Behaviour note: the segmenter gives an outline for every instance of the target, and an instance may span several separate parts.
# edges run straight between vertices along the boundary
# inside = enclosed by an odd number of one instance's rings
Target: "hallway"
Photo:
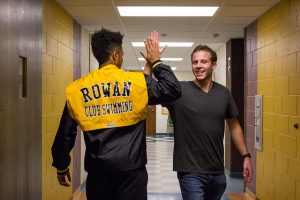
[[[173,146],[174,144],[173,137],[164,136],[160,136],[155,138],[151,137],[147,137],[147,150],[148,162],[147,166],[148,176],[148,200],[182,200],[180,189],[176,175],[176,173],[172,170],[173,156]],[[221,200],[244,200],[236,196],[243,193],[243,179],[239,178],[230,178],[226,174],[227,183],[227,187],[224,195]],[[82,194],[77,194],[74,200],[86,200],[85,193],[85,183],[81,187]]]
[[[148,174],[148,200],[182,200],[180,189],[177,178],[176,172],[173,171],[173,148],[174,142],[172,137],[165,137],[161,136],[156,138],[147,138],[147,150],[148,162],[147,166]],[[227,187],[225,193],[222,198],[222,200],[229,200],[227,195],[232,193],[237,194],[243,193],[243,179],[237,178],[229,178],[226,174],[227,183]]]
[[[59,124],[66,101],[65,89],[69,84],[93,71],[98,69],[99,65],[91,50],[91,34],[102,27],[124,34],[123,43],[124,60],[122,70],[127,71],[142,72],[146,62],[139,53],[144,50],[143,41],[154,29],[160,33],[160,45],[170,44],[161,57],[164,63],[170,65],[179,81],[191,81],[195,80],[191,64],[191,53],[196,46],[203,44],[212,48],[217,54],[217,66],[212,73],[212,80],[228,88],[237,105],[241,124],[253,167],[254,175],[252,182],[245,186],[242,180],[227,177],[228,185],[223,200],[240,200],[242,195],[250,195],[251,199],[270,200],[300,200],[300,32],[300,0],[166,0],[0,0],[0,119],[1,123],[0,138],[0,200],[66,200],[77,194],[77,199],[83,199],[84,193],[78,193],[87,176],[84,167],[85,145],[82,132],[78,127],[76,142],[70,155],[71,161],[69,167],[72,179],[72,186],[67,188],[60,185],[57,180],[57,170],[52,165],[51,149]],[[176,173],[172,171],[172,138],[168,137],[162,138],[147,138],[148,150],[148,192],[150,200],[181,200]],[[193,7],[201,8],[208,7],[215,9],[213,13],[206,17],[198,9],[194,17],[188,12],[181,16],[174,16],[177,12],[156,16],[123,16],[118,10],[124,6],[159,7],[180,7],[180,11]],[[229,174],[240,175],[243,159],[233,143],[229,133],[225,130],[224,147],[225,169]],[[157,135],[170,133],[168,113],[160,105],[152,106],[151,126]],[[160,14],[153,11],[149,14]]]

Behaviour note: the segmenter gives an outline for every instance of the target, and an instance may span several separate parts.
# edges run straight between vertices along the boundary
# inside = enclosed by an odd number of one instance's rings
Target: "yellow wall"
[[[43,0],[43,46],[42,69],[42,196],[43,200],[54,200],[59,199],[63,200],[70,199],[72,192],[72,187],[67,188],[59,185],[56,176],[56,169],[51,166],[52,163],[51,148],[58,126],[65,102],[65,97],[64,92],[65,86],[73,80],[73,19],[53,0]]]
[[[258,94],[264,95],[263,106],[263,151],[257,151],[257,176],[256,194],[259,199],[264,200],[275,200],[295,199],[300,200],[300,131],[293,127],[294,123],[300,124],[300,23],[300,0],[284,0],[275,6],[264,15],[258,19],[257,29],[258,61]]]

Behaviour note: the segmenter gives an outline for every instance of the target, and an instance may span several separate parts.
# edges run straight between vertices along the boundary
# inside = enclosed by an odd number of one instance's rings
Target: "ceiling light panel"
[[[194,43],[192,42],[161,42],[160,41],[159,46],[164,47],[162,46],[173,47],[189,47],[193,46]],[[135,47],[143,47],[145,46],[144,43],[145,42],[131,42],[132,46]]]
[[[204,17],[213,16],[217,10],[218,8],[217,6],[211,7],[192,7],[172,6],[117,6],[120,16],[125,17]]]
[[[184,59],[182,58],[162,58],[159,60],[166,61],[181,61]],[[145,59],[143,58],[138,58],[139,61],[145,61]]]

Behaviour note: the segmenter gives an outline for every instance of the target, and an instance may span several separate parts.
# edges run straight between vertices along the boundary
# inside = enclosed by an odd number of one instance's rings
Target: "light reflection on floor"
[[[147,151],[148,161],[147,168],[149,176],[148,187],[148,200],[182,200],[178,181],[176,176],[176,172],[173,172],[172,168],[173,160],[172,158],[173,154],[173,147],[174,143],[172,137],[162,137],[151,138],[147,137]],[[233,193],[238,194],[243,193],[243,179],[239,178],[229,178],[226,174],[227,184],[227,188],[221,200],[229,200],[226,194]]]
[[[173,160],[173,147],[174,143],[172,137],[163,137],[151,138],[147,137],[147,152],[148,162],[147,166],[148,176],[148,200],[182,200],[179,184],[176,176],[176,172],[173,172],[172,168]],[[239,194],[243,193],[243,179],[239,178],[229,178],[226,174],[227,183],[227,187],[225,192],[221,200],[229,200],[227,194]],[[85,200],[85,184],[83,184],[81,188],[81,197],[77,198],[80,200]]]

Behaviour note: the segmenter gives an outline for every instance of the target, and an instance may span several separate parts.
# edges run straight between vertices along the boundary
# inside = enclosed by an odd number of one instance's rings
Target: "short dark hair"
[[[197,46],[196,46],[191,55],[191,61],[192,59],[193,54],[199,51],[206,51],[210,53],[211,57],[211,62],[213,63],[217,62],[217,56],[216,52],[209,47],[205,45],[201,45],[201,44]]]
[[[113,32],[110,30],[103,28],[99,31],[97,31],[93,33],[91,37],[91,41],[92,51],[99,64],[100,65],[104,63],[109,60],[109,56],[117,49],[122,49],[122,45],[123,35],[119,32]]]

